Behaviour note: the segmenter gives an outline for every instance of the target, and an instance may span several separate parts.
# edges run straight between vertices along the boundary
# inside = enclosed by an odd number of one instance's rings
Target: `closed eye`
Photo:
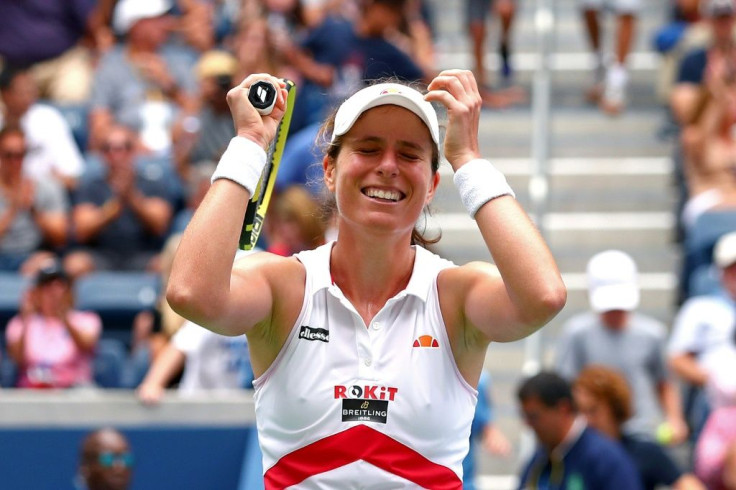
[[[413,161],[421,160],[421,156],[417,154],[411,153],[402,152],[400,155],[402,159]]]
[[[369,148],[366,147],[362,148],[357,148],[356,151],[361,154],[367,155],[371,155],[377,153],[379,149],[373,148]]]

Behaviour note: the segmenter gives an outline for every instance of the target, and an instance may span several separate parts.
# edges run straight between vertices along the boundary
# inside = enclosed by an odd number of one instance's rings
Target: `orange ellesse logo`
[[[439,346],[438,340],[429,335],[421,335],[413,342],[413,347],[419,347],[438,348]]]

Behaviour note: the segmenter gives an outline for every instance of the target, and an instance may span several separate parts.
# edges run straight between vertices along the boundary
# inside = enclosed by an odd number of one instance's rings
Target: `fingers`
[[[475,79],[471,71],[464,70],[447,70],[440,73],[428,86],[429,91],[424,100],[438,102],[444,105],[447,109],[448,120],[444,143],[444,153],[446,158],[455,170],[462,164],[479,156],[478,131],[479,120],[483,101]]]
[[[453,104],[453,99],[459,103],[467,106],[480,108],[482,100],[476,81],[471,71],[465,70],[445,70],[432,80],[428,87],[429,92],[425,98],[430,101],[435,100],[447,105],[449,110]],[[449,93],[451,97],[447,97]]]
[[[264,148],[266,148],[275,135],[276,129],[286,109],[287,98],[286,83],[280,79],[267,73],[250,74],[235,87],[228,91],[227,100],[233,119],[237,134],[252,140],[256,142]],[[277,100],[271,113],[266,115],[261,115],[248,99],[249,88],[258,81],[266,81],[278,88]]]

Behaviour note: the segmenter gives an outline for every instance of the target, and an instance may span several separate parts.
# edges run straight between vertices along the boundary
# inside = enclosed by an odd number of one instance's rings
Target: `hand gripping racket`
[[[240,249],[247,250],[254,248],[259,237],[274,187],[290,124],[296,94],[295,83],[289,80],[284,79],[288,93],[285,112],[277,128],[276,134],[267,151],[267,161],[260,179],[253,195],[248,203],[245,214],[239,242]],[[249,90],[248,99],[258,112],[264,115],[270,114],[276,101],[277,93],[276,89],[270,82],[260,81],[252,85]]]

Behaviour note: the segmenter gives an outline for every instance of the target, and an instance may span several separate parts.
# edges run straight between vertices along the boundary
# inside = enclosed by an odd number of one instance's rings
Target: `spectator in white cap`
[[[691,423],[695,432],[699,431],[710,410],[720,404],[719,400],[722,396],[725,382],[733,384],[733,360],[736,355],[734,346],[736,331],[736,266],[736,231],[721,236],[714,247],[713,262],[720,272],[722,289],[719,293],[689,298],[683,305],[676,316],[668,348],[669,363],[672,369],[685,382],[695,388],[706,388],[702,390],[696,390],[697,395],[693,402],[695,408],[691,418]]]
[[[587,264],[588,291],[591,311],[576,314],[565,323],[556,352],[556,370],[572,382],[586,366],[593,364],[603,365],[618,371],[626,378],[633,392],[633,415],[623,427],[627,434],[653,438],[662,423],[672,435],[672,442],[680,442],[686,438],[688,432],[682,413],[679,393],[669,378],[664,355],[666,336],[666,326],[656,319],[635,311],[640,301],[637,267],[633,259],[627,254],[618,250],[607,250],[594,255]]]
[[[97,66],[90,103],[90,147],[98,149],[107,132],[116,122],[135,130],[143,147],[157,154],[168,154],[171,146],[171,127],[176,117],[194,111],[196,82],[193,74],[192,65],[193,55],[181,46],[167,43],[170,34],[176,26],[176,20],[169,14],[172,4],[170,0],[120,0],[114,11],[113,26],[123,38],[123,42],[105,54]]]

